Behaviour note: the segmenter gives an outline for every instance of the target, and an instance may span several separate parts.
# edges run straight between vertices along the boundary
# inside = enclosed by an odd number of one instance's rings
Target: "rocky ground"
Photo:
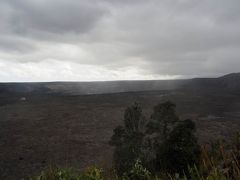
[[[177,91],[153,91],[150,92],[120,93],[116,94],[73,96],[66,95],[32,94],[7,97],[13,101],[0,104],[0,179],[17,179],[31,175],[37,174],[50,164],[54,164],[82,169],[91,165],[98,165],[106,168],[110,168],[112,164],[112,149],[108,144],[113,129],[118,125],[122,123],[124,109],[136,101],[142,104],[145,115],[148,117],[151,112],[152,107],[158,103],[167,100],[171,100],[177,104],[177,111],[181,118],[191,118],[196,122],[198,130],[197,134],[201,143],[220,138],[227,138],[240,128],[240,94],[204,93]]]

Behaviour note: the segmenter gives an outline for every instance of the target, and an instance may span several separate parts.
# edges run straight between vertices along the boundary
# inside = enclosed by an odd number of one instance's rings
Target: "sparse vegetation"
[[[216,180],[229,180],[240,179],[240,134],[236,135],[231,142],[220,141],[215,143],[207,144],[204,146],[200,147],[195,136],[195,126],[194,122],[188,119],[182,121],[176,114],[175,109],[176,105],[168,101],[154,107],[152,114],[149,119],[144,117],[141,106],[136,103],[126,109],[124,116],[124,124],[114,129],[114,133],[109,143],[115,147],[114,156],[115,165],[112,171],[95,167],[91,167],[82,172],[71,169],[66,169],[52,166],[45,170],[38,176],[30,178],[30,180],[161,180],[169,179],[176,180],[193,180]]]
[[[33,180],[163,180],[167,179],[176,180],[231,180],[240,179],[240,134],[237,134],[234,138],[230,143],[224,142],[218,142],[207,145],[201,148],[201,155],[199,159],[199,163],[188,167],[182,175],[178,173],[174,173],[166,171],[163,173],[153,173],[146,169],[142,164],[140,160],[136,160],[134,165],[126,172],[122,176],[116,175],[118,174],[105,175],[104,171],[95,167],[88,168],[86,172],[76,174],[74,171],[55,168],[50,167],[49,169],[41,173],[41,175],[35,178],[30,179]]]
[[[96,167],[90,167],[88,168],[82,173],[77,172],[71,169],[63,169],[55,167],[50,166],[47,170],[43,171],[39,176],[32,178],[29,179],[32,180],[103,180],[102,170]]]

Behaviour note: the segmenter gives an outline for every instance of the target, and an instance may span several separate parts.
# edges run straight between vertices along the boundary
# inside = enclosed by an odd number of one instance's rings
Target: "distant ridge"
[[[115,93],[122,92],[131,92],[146,91],[169,90],[176,90],[181,89],[185,90],[202,91],[240,91],[240,73],[232,73],[216,78],[198,78],[183,80],[161,80],[123,81],[114,81],[92,82],[52,82],[30,83],[0,83],[0,93],[58,93],[78,95],[93,94]]]
[[[99,94],[110,93],[127,92],[146,91],[167,90],[171,90],[176,89],[182,85],[186,83],[187,80],[151,80],[147,81],[114,81],[92,82],[59,82],[37,83],[0,83],[0,92],[17,93],[54,93],[75,94],[77,95],[82,94]]]
[[[186,89],[188,90],[205,91],[230,91],[235,92],[240,91],[240,73],[232,73],[216,78],[197,78],[193,79],[183,86],[185,90]]]
[[[219,77],[222,78],[229,78],[233,79],[234,78],[238,78],[239,80],[240,76],[240,72],[238,73],[232,73]]]

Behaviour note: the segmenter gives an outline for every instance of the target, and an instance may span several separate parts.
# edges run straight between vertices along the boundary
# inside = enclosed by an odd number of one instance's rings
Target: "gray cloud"
[[[98,76],[102,70],[112,72],[108,79],[124,79],[126,75],[121,76],[122,70],[132,75],[128,77],[151,78],[158,78],[165,75],[186,77],[203,76],[214,76],[239,71],[240,63],[240,0],[205,0],[201,1],[195,0],[125,0],[121,1],[113,0],[92,1],[58,0],[0,0],[0,65],[10,61],[14,63],[29,63],[37,69],[40,63],[49,62],[66,63],[70,66],[78,63],[81,72],[81,66],[94,67]],[[70,79],[74,79],[74,74],[68,69]],[[63,66],[57,66],[60,73]],[[65,79],[68,75],[64,74]]]
[[[65,35],[63,34],[70,33],[77,34],[86,33],[92,29],[100,18],[106,13],[106,10],[94,3],[95,2],[67,0],[69,1],[60,0],[42,1],[38,0],[34,1],[28,0],[10,0],[6,1],[2,0],[1,5],[1,10],[4,24],[1,30],[2,30],[21,35],[22,36],[28,36],[32,35],[33,39],[35,37],[41,36],[49,38],[51,35],[58,34]]]

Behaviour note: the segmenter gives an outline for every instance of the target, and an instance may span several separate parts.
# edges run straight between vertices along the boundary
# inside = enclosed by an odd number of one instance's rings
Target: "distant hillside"
[[[175,90],[182,89],[186,90],[203,91],[220,91],[224,90],[231,91],[240,91],[240,73],[233,73],[235,74],[230,74],[217,78],[197,78],[186,80],[160,80],[138,81],[114,81],[92,82],[63,82],[29,83],[0,83],[0,93],[55,93],[74,94],[78,95],[83,94],[99,94],[110,93],[127,92],[146,91],[169,90]]]
[[[51,90],[47,87],[47,83],[0,83],[0,93],[28,93],[39,92],[46,93],[50,91]]]
[[[171,90],[176,89],[185,84],[187,80],[154,80],[150,81],[115,81],[93,82],[60,82],[38,83],[0,83],[0,92],[15,93],[56,93],[77,94],[99,94],[110,93],[139,91],[143,91],[166,90]]]
[[[236,92],[240,91],[240,73],[233,73],[217,78],[198,78],[192,79],[187,83],[182,87],[187,90],[204,91],[227,91]]]

